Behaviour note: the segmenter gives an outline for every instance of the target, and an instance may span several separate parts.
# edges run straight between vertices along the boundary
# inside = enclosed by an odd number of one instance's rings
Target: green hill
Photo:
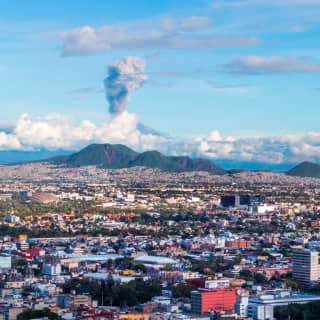
[[[59,165],[64,165],[68,167],[79,167],[92,165],[110,169],[134,167],[135,166],[143,166],[151,168],[158,168],[165,171],[179,172],[188,171],[206,171],[215,174],[226,174],[225,170],[208,160],[202,159],[192,159],[188,157],[168,157],[157,151],[149,151],[141,153],[140,154],[123,145],[99,144],[92,144],[78,152],[67,156],[60,156],[52,158],[46,161]]]
[[[225,174],[226,172],[224,169],[210,161],[205,159],[192,159],[188,157],[183,156],[185,157],[179,156],[181,157],[168,157],[171,159],[175,162],[177,167],[179,171],[198,171],[215,172],[215,174]]]
[[[70,167],[76,167],[93,165],[98,166],[102,166],[108,168],[122,168],[127,166],[129,162],[136,158],[138,154],[124,145],[98,144],[92,144],[83,149],[77,153],[72,154],[68,156],[62,156],[51,159],[51,162],[58,164],[63,164]]]
[[[165,156],[159,152],[157,151],[148,151],[138,155],[135,160],[131,161],[129,164],[130,167],[139,166],[143,166],[153,168],[158,168],[166,171],[170,171],[175,170],[175,164],[170,158]]]
[[[295,167],[288,171],[287,174],[291,176],[307,177],[320,178],[320,165],[315,163],[309,162],[302,162]]]

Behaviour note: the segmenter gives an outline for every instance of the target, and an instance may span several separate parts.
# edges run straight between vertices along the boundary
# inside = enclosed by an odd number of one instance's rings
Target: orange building
[[[251,241],[247,241],[242,239],[237,239],[239,240],[235,240],[227,241],[227,247],[236,248],[246,248],[251,247]]]

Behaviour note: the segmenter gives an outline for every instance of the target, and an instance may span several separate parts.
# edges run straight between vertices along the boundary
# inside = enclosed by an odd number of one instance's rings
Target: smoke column
[[[144,72],[145,68],[145,61],[137,57],[126,57],[123,59],[117,60],[110,65],[108,69],[108,75],[104,81],[104,85],[106,92],[106,97],[110,105],[109,110],[112,115],[117,115],[126,110],[126,106],[130,99],[130,94],[144,85],[145,81],[147,80],[147,76]]]

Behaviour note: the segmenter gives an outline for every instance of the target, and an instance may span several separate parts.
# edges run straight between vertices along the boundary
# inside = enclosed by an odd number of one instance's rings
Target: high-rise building
[[[240,196],[238,195],[223,195],[225,196],[221,196],[221,205],[224,207],[236,207],[240,205]]]
[[[234,307],[237,297],[235,289],[231,288],[223,288],[221,289],[200,289],[196,291],[191,291],[191,308],[193,313],[201,315],[208,313],[212,311],[227,311],[234,310]]]
[[[240,318],[244,318],[247,317],[248,311],[248,305],[249,301],[247,296],[240,296],[239,298],[238,296],[235,305],[235,311]]]
[[[260,195],[240,195],[240,205],[254,206],[258,206],[259,205],[265,203],[265,197]]]
[[[260,195],[225,195],[221,196],[221,205],[224,207],[229,207],[248,206],[258,206],[265,203],[265,197]]]
[[[313,283],[320,282],[320,269],[319,256],[319,252],[306,249],[301,250],[295,250],[293,254],[293,278],[298,281],[301,285],[305,285],[307,286]]]

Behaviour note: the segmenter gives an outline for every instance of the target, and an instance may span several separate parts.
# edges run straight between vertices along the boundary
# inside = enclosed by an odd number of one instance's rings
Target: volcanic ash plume
[[[104,84],[106,92],[106,96],[110,106],[109,110],[111,114],[116,115],[121,114],[126,108],[127,103],[130,99],[130,94],[144,85],[145,81],[147,80],[147,76],[144,72],[145,66],[145,61],[137,57],[125,57],[124,59],[118,60],[114,62],[109,66],[108,71],[108,75],[104,81]]]

